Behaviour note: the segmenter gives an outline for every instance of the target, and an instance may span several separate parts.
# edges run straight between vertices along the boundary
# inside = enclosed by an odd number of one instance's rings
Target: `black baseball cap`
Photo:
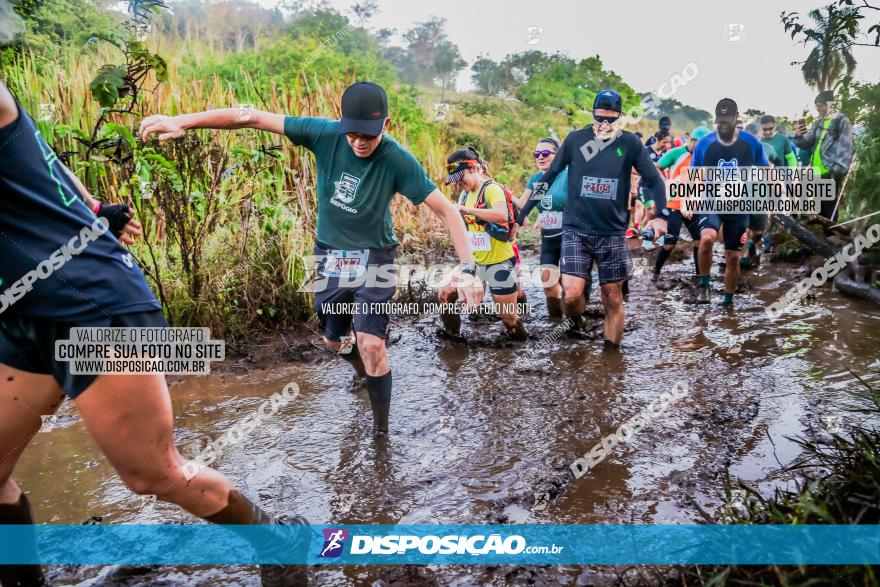
[[[664,129],[668,130],[671,129],[672,124],[669,116],[663,116],[659,119],[659,123],[658,125],[660,129]]]
[[[715,124],[726,122],[726,123],[735,124],[738,118],[738,106],[734,100],[727,98],[722,98],[717,104],[715,110]]]
[[[594,110],[599,109],[603,109],[618,112],[622,112],[622,99],[619,93],[613,90],[607,89],[599,92],[595,97],[593,107]]]
[[[388,115],[388,103],[387,94],[381,86],[371,82],[358,82],[348,87],[343,94],[341,102],[342,117],[339,130],[339,134],[358,133],[374,137],[382,134],[385,120]]]

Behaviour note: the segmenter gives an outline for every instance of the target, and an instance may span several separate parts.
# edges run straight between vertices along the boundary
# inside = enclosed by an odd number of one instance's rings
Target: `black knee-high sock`
[[[379,436],[383,436],[388,434],[388,427],[391,397],[392,387],[392,374],[391,371],[381,376],[367,376],[367,388],[373,414],[374,426],[374,435]]]
[[[656,260],[654,272],[659,274],[661,271],[663,266],[668,259],[671,254],[671,250],[668,250],[664,247],[660,249]]]
[[[700,275],[699,266],[699,249],[697,248],[693,248],[693,255],[695,275]]]
[[[359,352],[357,344],[353,344],[346,353],[338,353],[339,356],[351,364],[358,376],[364,377],[367,373],[363,361]]]
[[[0,565],[0,584],[4,587],[39,587],[47,585],[45,578],[39,565]],[[34,521],[31,507],[25,494],[21,493],[18,504],[0,504],[0,524],[7,525],[33,525]],[[36,553],[36,541],[34,535],[33,542],[29,547]]]

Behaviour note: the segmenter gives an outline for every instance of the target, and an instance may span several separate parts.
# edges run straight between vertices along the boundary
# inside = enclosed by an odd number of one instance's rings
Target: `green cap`
[[[691,138],[697,140],[701,139],[712,132],[706,126],[700,126],[696,128],[691,132]]]

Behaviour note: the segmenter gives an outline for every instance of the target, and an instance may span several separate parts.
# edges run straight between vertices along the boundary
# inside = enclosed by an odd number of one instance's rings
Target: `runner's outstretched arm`
[[[461,263],[470,265],[474,262],[467,238],[467,232],[461,215],[443,194],[436,189],[427,196],[424,202],[428,207],[445,225],[454,248]],[[483,289],[478,285],[465,282],[459,287],[464,293],[466,304],[471,305],[477,305],[482,301]],[[456,275],[454,281],[458,280],[462,276]],[[451,287],[458,285],[454,283]]]
[[[454,248],[461,263],[469,264],[473,262],[473,257],[468,244],[466,230],[462,217],[456,209],[438,189],[436,189],[428,195],[424,202],[428,207],[445,225]]]
[[[155,115],[145,118],[141,123],[138,134],[145,142],[151,134],[157,134],[160,141],[181,137],[188,129],[207,129],[234,130],[248,128],[284,135],[284,115],[258,111],[253,111],[234,108],[227,108],[174,116]]]
[[[532,190],[527,188],[525,191],[518,204],[520,212],[516,219],[517,224],[523,226],[530,212],[534,208],[540,203],[540,199],[531,199]]]
[[[531,188],[526,188],[522,194],[517,202],[517,207],[521,210],[527,205],[530,199],[532,192]]]

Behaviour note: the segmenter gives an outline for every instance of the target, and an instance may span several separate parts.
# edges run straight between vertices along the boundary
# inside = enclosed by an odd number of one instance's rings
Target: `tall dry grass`
[[[108,48],[82,53],[64,52],[49,64],[30,54],[6,74],[7,82],[23,105],[38,121],[41,131],[100,200],[132,202],[145,229],[144,239],[132,247],[174,323],[208,325],[233,337],[243,337],[253,330],[304,318],[311,302],[297,291],[305,276],[301,256],[311,253],[316,225],[316,174],[313,156],[282,137],[256,131],[195,131],[192,146],[164,147],[152,143],[138,147],[152,147],[179,167],[179,173],[199,175],[197,194],[180,194],[158,188],[164,197],[142,198],[130,165],[119,165],[97,151],[88,156],[70,131],[70,126],[91,136],[100,115],[99,105],[92,99],[88,86],[100,66],[118,59]],[[169,81],[160,84],[151,79],[131,113],[111,113],[106,120],[135,131],[144,117],[153,114],[171,115],[247,104],[271,112],[338,118],[341,93],[353,80],[346,76],[303,74],[285,84],[259,88],[245,71],[235,86],[221,80],[184,78],[180,73],[183,54],[168,55]],[[421,252],[435,245],[441,231],[430,211],[397,198],[391,212],[403,252]],[[409,147],[435,180],[443,176],[447,147],[436,132],[420,132],[411,137],[406,126],[396,124],[390,134]],[[190,198],[199,251],[194,263],[181,262],[180,235],[169,230],[169,203],[173,197]],[[253,166],[239,165],[245,173],[235,171],[236,160],[274,145],[280,146],[280,159],[265,158],[256,174]],[[205,156],[191,160],[192,148]]]

